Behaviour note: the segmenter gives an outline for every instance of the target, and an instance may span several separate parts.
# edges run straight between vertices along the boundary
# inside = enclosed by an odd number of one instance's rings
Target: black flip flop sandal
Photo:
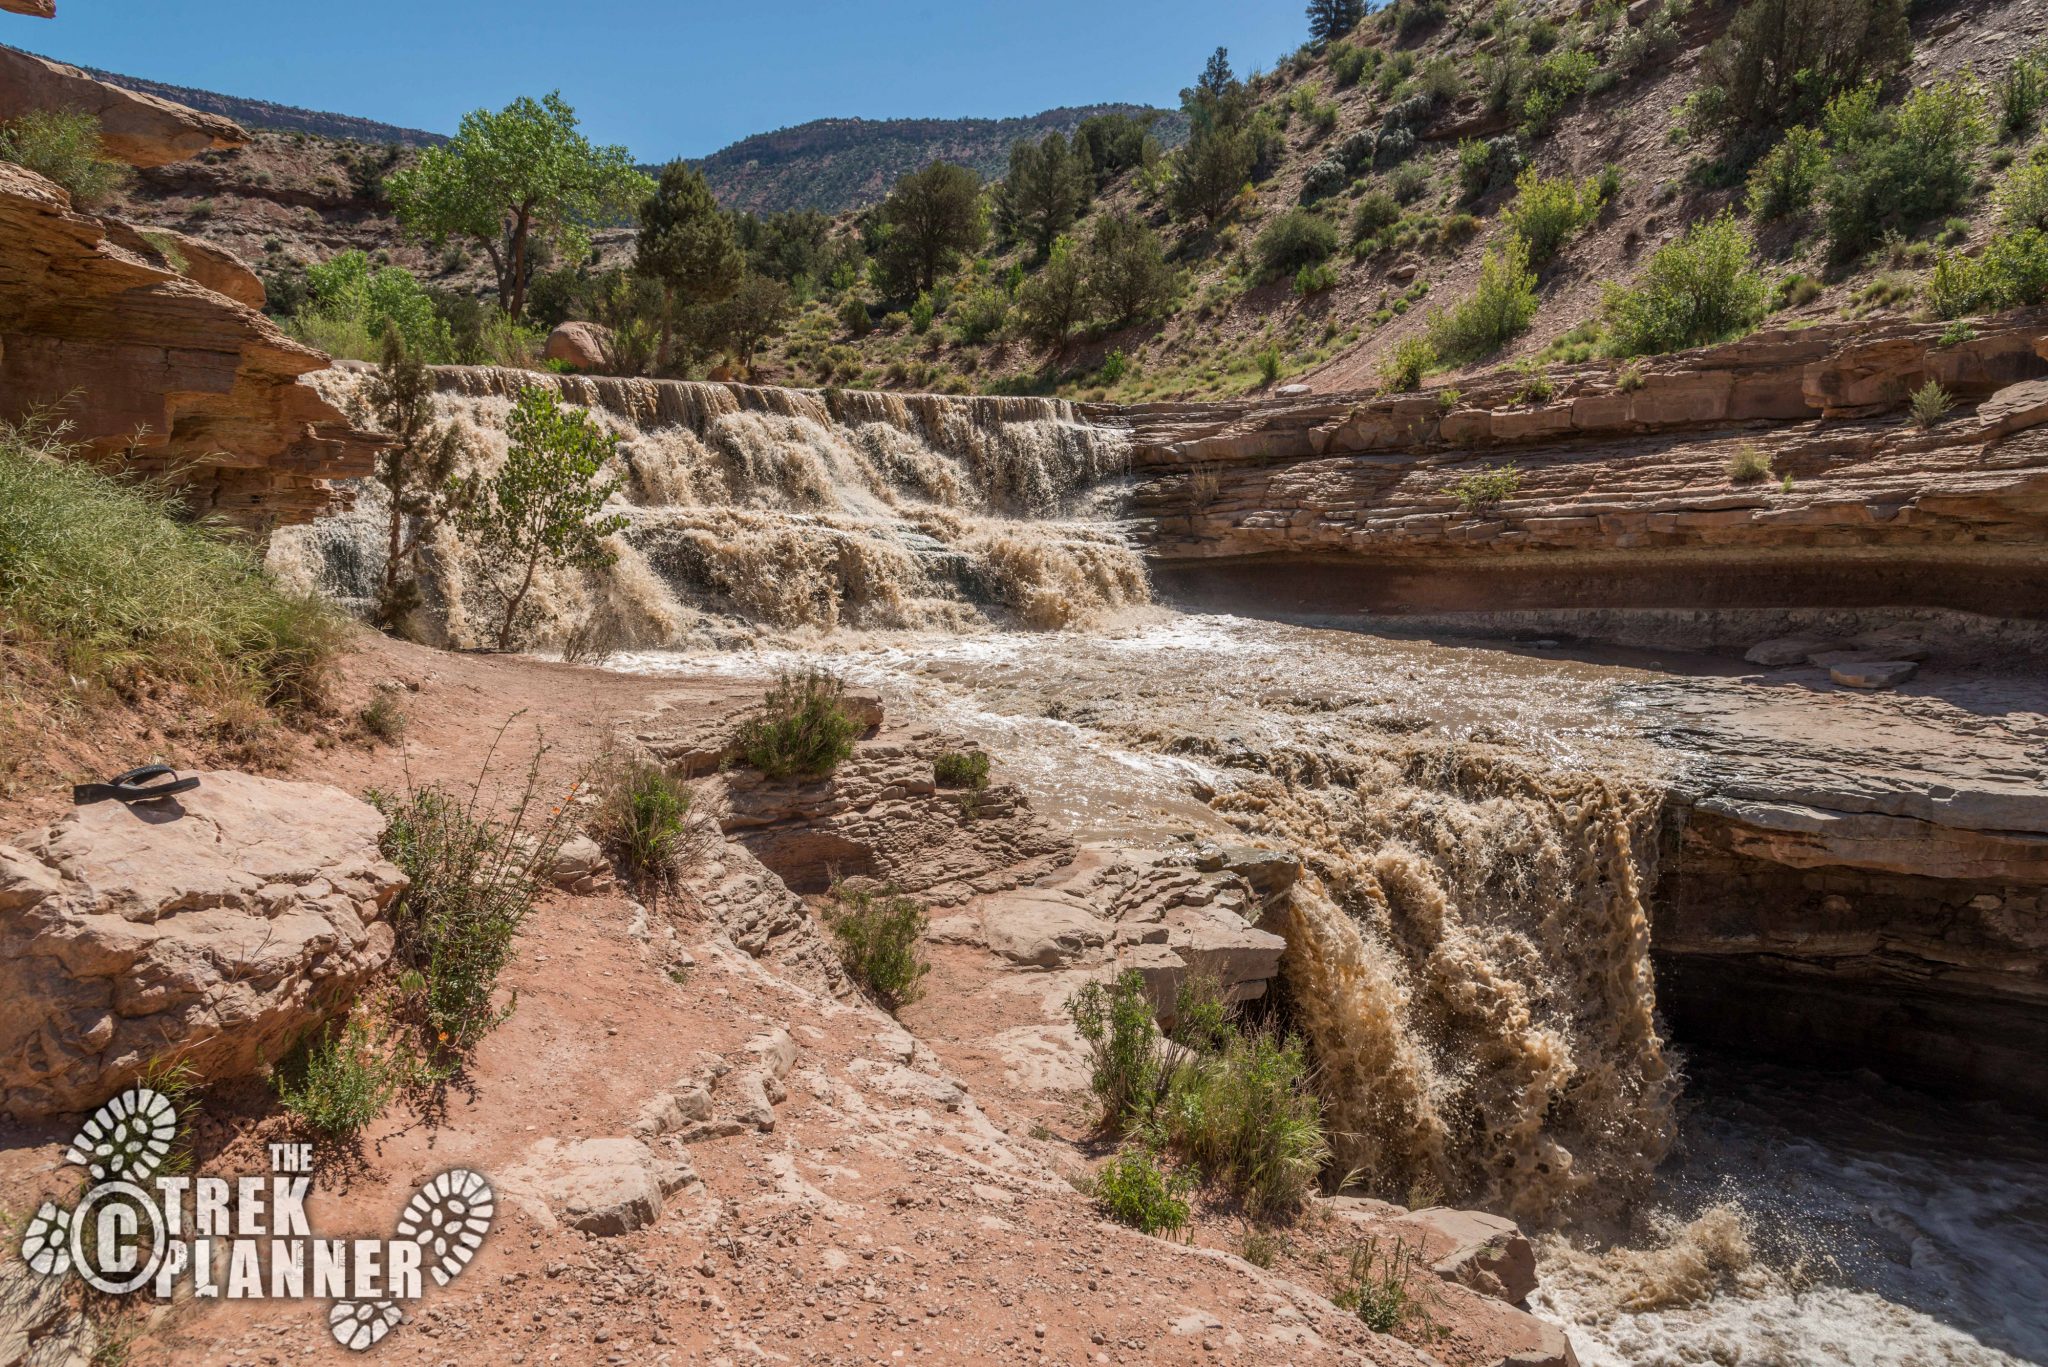
[[[73,790],[74,805],[86,805],[112,799],[127,804],[156,801],[199,788],[201,780],[196,777],[178,779],[174,770],[167,766],[153,765],[139,768],[117,776],[105,783],[77,785]],[[170,778],[172,782],[150,784],[151,779]]]

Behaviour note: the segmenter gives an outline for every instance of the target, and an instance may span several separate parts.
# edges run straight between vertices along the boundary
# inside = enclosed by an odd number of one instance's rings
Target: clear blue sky
[[[190,86],[450,133],[464,111],[559,87],[597,141],[625,143],[643,161],[708,153],[740,137],[825,116],[904,117],[1010,116],[1061,106],[1116,101],[1172,105],[1214,47],[1227,46],[1238,69],[1267,68],[1306,38],[1303,0],[1012,0],[1006,3],[942,3],[932,0],[433,0],[58,0],[58,18],[50,22],[0,13],[0,41],[70,62]]]

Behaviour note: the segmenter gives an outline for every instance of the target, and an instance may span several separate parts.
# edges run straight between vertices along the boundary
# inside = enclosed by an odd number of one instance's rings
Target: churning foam
[[[440,371],[437,408],[467,439],[475,468],[488,474],[506,458],[506,419],[521,386],[551,386],[618,437],[614,507],[630,524],[611,541],[615,563],[606,570],[543,572],[531,593],[529,641],[574,649],[642,648],[685,641],[731,619],[779,630],[863,627],[962,629],[993,621],[1062,628],[1150,598],[1141,560],[1109,525],[1061,517],[1079,497],[1126,468],[1127,433],[1085,420],[1061,400],[839,393],[673,382],[586,379],[471,368]],[[367,598],[382,566],[381,498],[366,484],[355,510],[276,537],[271,563],[288,577],[348,601]],[[445,530],[430,543],[430,601],[447,642],[467,646],[487,639],[498,608],[487,571],[470,549]],[[360,409],[360,376],[338,371],[326,381],[339,402]]]

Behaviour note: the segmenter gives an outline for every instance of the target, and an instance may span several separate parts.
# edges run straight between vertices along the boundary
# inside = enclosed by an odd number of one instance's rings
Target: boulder
[[[548,336],[544,353],[545,359],[566,364],[581,372],[602,373],[607,367],[607,357],[612,341],[611,330],[599,324],[573,321],[558,325]]]
[[[542,1206],[531,1213],[550,1222],[557,1217],[574,1228],[601,1237],[617,1236],[648,1226],[659,1218],[665,1197],[698,1180],[690,1164],[682,1158],[659,1156],[640,1140],[625,1138],[584,1139],[566,1143],[549,1137],[534,1144],[526,1161],[505,1175],[507,1194]]]
[[[982,922],[988,947],[1013,963],[1045,968],[1065,967],[1108,942],[1112,928],[1072,899],[1058,893],[1040,889],[1024,889],[991,897],[982,902]]]
[[[1745,662],[1766,667],[1778,668],[1804,664],[1815,654],[1840,648],[1840,642],[1804,637],[1781,637],[1762,641],[1751,647],[1744,655]]]
[[[338,498],[332,481],[367,476],[383,443],[375,434],[360,430],[299,377],[329,366],[328,357],[288,338],[265,316],[119,244],[108,223],[72,211],[65,191],[27,169],[0,161],[0,421],[16,420],[38,407],[59,405],[84,453],[136,476],[169,480],[194,510],[255,530],[311,520]]]
[[[242,147],[250,141],[249,134],[232,120],[98,81],[80,69],[9,48],[0,47],[0,123],[42,109],[62,108],[88,111],[99,120],[102,143],[107,155],[137,167],[153,167],[184,160],[206,150]]]
[[[1528,1333],[1534,1342],[1499,1359],[1494,1367],[1579,1367],[1579,1361],[1568,1335],[1559,1326],[1529,1315]]]
[[[1445,1281],[1455,1282],[1495,1298],[1519,1304],[1537,1287],[1536,1262],[1531,1244],[1512,1220],[1478,1211],[1433,1207],[1412,1212],[1404,1222],[1424,1231],[1426,1247],[1434,1254],[1433,1271]]]
[[[591,895],[608,888],[612,882],[612,865],[597,842],[589,837],[578,835],[567,840],[556,853],[550,871],[551,881],[558,889],[580,895]]]
[[[11,1004],[0,1023],[0,1110],[22,1120],[88,1109],[113,1096],[156,1060],[178,1060],[203,1084],[252,1074],[280,1056],[304,1033],[347,1006],[363,982],[389,959],[394,936],[384,916],[405,880],[378,850],[385,819],[370,806],[332,787],[222,772],[201,775],[201,787],[178,798],[131,808],[111,802],[86,806],[0,850],[0,996]]]
[[[1911,661],[1882,660],[1876,661],[1845,662],[1829,665],[1830,680],[1838,685],[1865,690],[1879,690],[1892,688],[1910,679],[1917,670],[1917,664]]]

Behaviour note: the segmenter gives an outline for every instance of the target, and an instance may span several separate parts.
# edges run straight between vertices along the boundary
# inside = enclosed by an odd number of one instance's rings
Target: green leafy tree
[[[653,193],[642,203],[634,269],[659,284],[662,294],[656,364],[664,369],[669,365],[676,308],[718,303],[730,297],[738,287],[747,266],[732,223],[718,205],[702,173],[679,159],[664,167]]]
[[[389,436],[393,444],[378,456],[372,476],[385,491],[388,507],[385,563],[375,609],[379,625],[394,627],[420,602],[416,576],[419,551],[424,539],[451,512],[451,491],[468,446],[459,429],[439,421],[435,413],[433,379],[417,353],[408,349],[401,332],[394,329],[385,333],[383,359],[366,384],[369,415],[376,428]]]
[[[1071,239],[1063,236],[1054,243],[1045,266],[1022,286],[1017,295],[1016,312],[1026,335],[1051,348],[1062,348],[1075,327],[1086,317],[1087,295],[1086,268]]]
[[[1156,316],[1170,307],[1179,287],[1177,272],[1168,264],[1159,236],[1129,212],[1101,214],[1095,221],[1088,240],[1084,264],[1088,296],[1103,317],[1119,325]]]
[[[942,273],[952,268],[963,254],[979,250],[987,236],[987,216],[982,202],[980,177],[967,167],[936,161],[922,170],[900,178],[881,208],[880,219],[887,232],[881,244],[883,267],[893,288],[907,294],[932,290]]]
[[[1362,21],[1366,7],[1364,0],[1310,0],[1307,9],[1311,40],[1320,46],[1347,36]]]
[[[715,309],[717,335],[750,374],[758,347],[782,331],[793,310],[793,298],[789,287],[778,280],[756,274],[748,274],[732,295]]]
[[[1086,208],[1092,194],[1093,180],[1085,153],[1056,130],[1037,140],[1023,139],[1011,146],[1008,174],[994,193],[997,229],[1007,237],[1028,242],[1042,255],[1048,252],[1054,239],[1072,225]]]
[[[1885,228],[1909,229],[1960,207],[1974,190],[1976,151],[1990,133],[1980,94],[1966,79],[1940,81],[1910,93],[1896,107],[1882,107],[1872,86],[1842,93],[1829,103],[1824,122],[1833,162],[1822,188],[1826,228],[1835,257],[1846,261],[1878,240]]]
[[[1796,125],[1752,168],[1747,187],[1747,202],[1752,216],[1767,220],[1805,213],[1811,206],[1828,169],[1829,159],[1824,136],[1816,129]]]
[[[601,478],[604,465],[614,454],[616,438],[602,430],[585,410],[564,407],[552,391],[529,387],[522,390],[506,423],[511,445],[506,460],[494,475],[457,481],[454,494],[462,506],[458,526],[472,538],[489,571],[489,581],[504,611],[496,644],[501,651],[510,649],[533,581],[542,568],[603,568],[614,558],[602,541],[628,524],[624,515],[603,515],[602,508],[623,483],[619,477]]]
[[[587,250],[586,225],[624,218],[652,190],[652,181],[638,171],[624,146],[595,147],[580,133],[574,110],[555,92],[538,102],[523,96],[498,112],[479,110],[465,116],[455,138],[446,146],[424,150],[415,164],[388,177],[385,186],[406,229],[438,246],[455,237],[476,241],[494,265],[500,306],[515,319],[523,315],[536,242],[548,244],[559,257],[580,258]]]
[[[365,357],[381,357],[385,339],[394,333],[402,338],[407,352],[432,365],[455,361],[455,346],[450,325],[438,312],[433,297],[403,267],[389,266],[373,270],[365,252],[351,249],[306,269],[307,302],[301,312],[357,330],[355,346],[341,349],[361,350],[363,338],[371,345]],[[326,339],[315,329],[311,335],[316,344]]]

